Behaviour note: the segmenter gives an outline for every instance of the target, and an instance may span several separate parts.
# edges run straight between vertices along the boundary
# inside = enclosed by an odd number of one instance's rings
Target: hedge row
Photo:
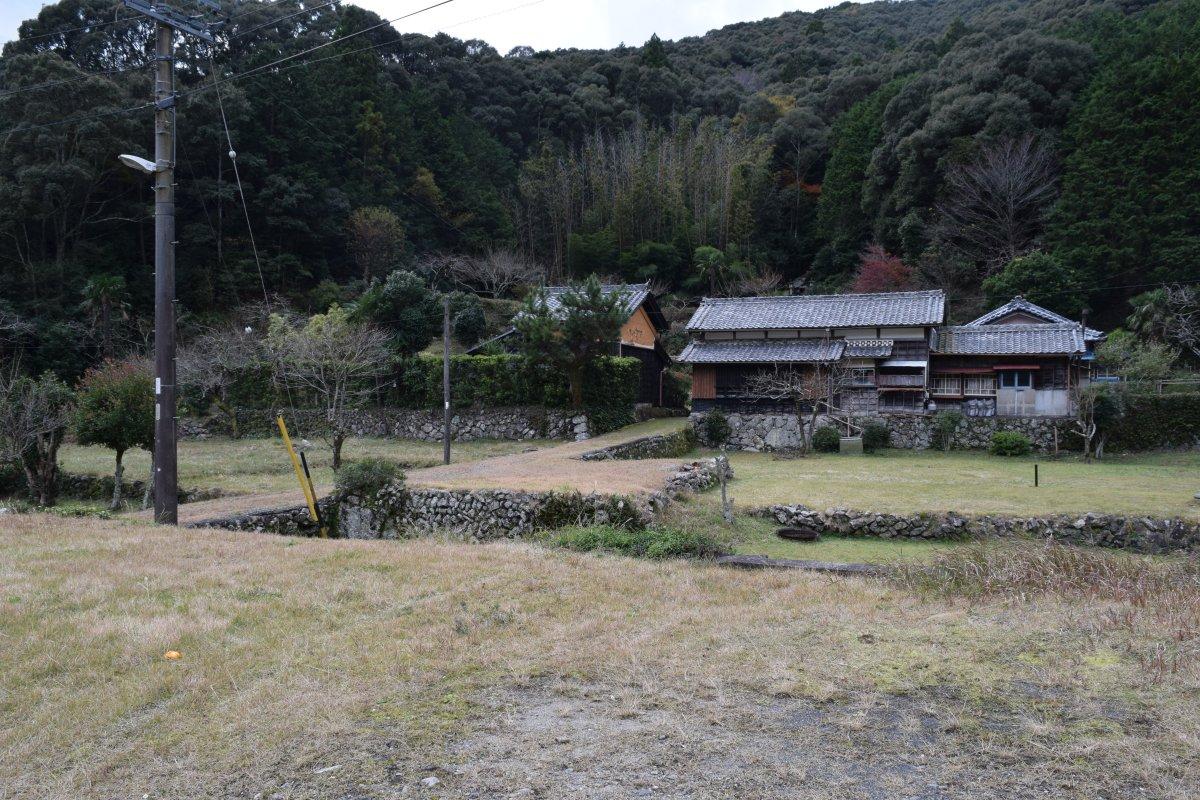
[[[497,355],[493,356],[455,356],[451,358],[451,402],[456,407],[498,407],[532,405],[560,408],[570,406],[570,394],[566,376],[540,365],[532,365],[518,355]],[[584,377],[583,406],[592,420],[594,433],[602,433],[631,424],[640,377],[641,362],[634,358],[606,357],[595,362]],[[442,360],[436,357],[419,356],[403,360],[397,365],[395,382],[382,399],[384,405],[406,408],[439,408],[442,403]]]
[[[1132,451],[1194,446],[1200,445],[1200,393],[1156,395],[1132,395],[1128,397],[1126,412],[1119,425],[1110,433],[1106,447],[1113,450]]]

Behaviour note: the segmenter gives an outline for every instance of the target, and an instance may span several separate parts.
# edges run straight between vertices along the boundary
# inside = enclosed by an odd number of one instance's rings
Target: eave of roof
[[[1011,313],[1023,312],[1042,319],[1049,323],[1057,323],[1076,324],[1073,320],[1030,301],[1019,295],[1008,302],[965,324],[964,327],[970,327],[990,325],[993,320],[999,319]],[[1102,331],[1090,328],[1086,328],[1084,332],[1085,341],[1099,341],[1106,337]]]
[[[704,364],[737,363],[821,363],[837,361],[842,358],[847,344],[842,340],[791,339],[787,340],[754,340],[710,342],[692,341],[684,349],[676,361],[681,363]]]
[[[718,331],[863,327],[927,326],[942,324],[945,312],[945,294],[940,290],[865,294],[781,296],[741,298],[705,298],[686,326],[688,331]]]
[[[1048,324],[976,325],[952,326],[939,329],[934,339],[933,350],[936,354],[951,355],[1075,355],[1085,353],[1087,349],[1082,327],[1074,323],[1046,323]]]

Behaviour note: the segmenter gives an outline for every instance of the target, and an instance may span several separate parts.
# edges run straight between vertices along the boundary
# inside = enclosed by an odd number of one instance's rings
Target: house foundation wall
[[[1073,433],[1074,420],[1067,418],[1027,417],[969,417],[963,419],[954,435],[952,447],[956,449],[986,449],[990,444],[992,435],[998,431],[1016,431],[1028,436],[1037,452],[1053,452],[1057,449],[1071,449],[1079,447],[1079,437]],[[727,445],[728,449],[755,452],[796,449],[801,443],[801,424],[794,414],[752,414],[732,413],[727,416],[732,432]],[[860,425],[870,419],[882,420],[890,431],[890,446],[901,449],[924,450],[934,446],[934,416],[927,414],[883,413],[865,415],[857,414],[852,419]],[[703,421],[705,413],[693,413],[690,418],[701,442],[709,447],[713,444],[705,440]],[[821,414],[817,419],[817,427],[837,424]]]

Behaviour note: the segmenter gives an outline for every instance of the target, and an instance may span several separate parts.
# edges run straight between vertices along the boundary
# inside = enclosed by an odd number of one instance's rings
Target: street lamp
[[[117,159],[124,165],[147,174],[153,174],[157,172],[158,168],[156,164],[150,160],[129,154],[120,154]]]

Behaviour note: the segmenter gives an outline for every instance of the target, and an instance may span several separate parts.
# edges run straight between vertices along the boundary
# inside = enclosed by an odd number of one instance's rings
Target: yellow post
[[[277,418],[277,423],[294,468],[295,473],[300,484],[306,500],[312,520],[319,523],[319,517],[317,511],[315,494],[305,477],[298,457],[292,443],[283,417],[280,414]],[[322,528],[322,536],[326,532]]]

